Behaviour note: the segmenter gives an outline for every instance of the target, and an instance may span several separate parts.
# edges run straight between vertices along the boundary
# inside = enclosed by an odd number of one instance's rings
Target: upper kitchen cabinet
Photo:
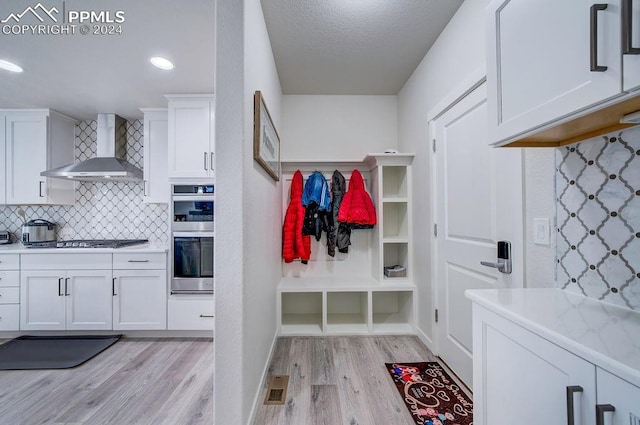
[[[50,110],[0,110],[0,150],[4,153],[0,157],[4,162],[4,182],[0,191],[0,203],[13,205],[24,204],[49,205],[71,205],[75,202],[74,182],[48,178],[40,176],[40,172],[74,162],[74,132],[75,120]]]
[[[152,109],[141,109],[144,114],[144,144],[143,148],[144,162],[144,190],[143,201],[146,203],[168,203],[170,198],[167,167],[168,137],[168,113],[166,109]]]
[[[549,0],[495,0],[487,7],[487,70],[489,121],[488,129],[490,144],[498,146],[555,146],[570,143],[625,127],[619,120],[623,115],[640,109],[640,96],[632,91],[640,88],[640,60],[635,49],[623,53],[622,22],[626,22],[631,45],[640,46],[640,18],[635,15],[632,23],[630,12],[640,8],[640,1],[616,0],[600,4],[579,0],[564,2]]]
[[[168,103],[168,142],[169,178],[211,178],[215,176],[214,105],[214,100],[212,95],[167,95]]]

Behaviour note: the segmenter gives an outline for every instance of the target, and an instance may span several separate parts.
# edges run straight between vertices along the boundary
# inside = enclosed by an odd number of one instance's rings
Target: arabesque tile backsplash
[[[640,311],[640,126],[628,129],[556,149],[556,216],[557,221],[556,266],[556,282],[559,287],[607,302]]]
[[[23,220],[20,214],[22,210],[26,220],[41,218],[58,224],[58,239],[64,240],[73,239],[148,239],[153,242],[168,242],[168,213],[166,204],[144,204],[143,199],[143,182],[78,182],[76,192],[76,204],[72,206],[0,206],[0,229],[7,229],[16,237],[20,238],[20,230]],[[82,121],[76,126],[75,153],[76,160],[84,160],[96,156],[96,121]],[[139,120],[126,122],[127,138],[127,147],[126,156],[127,160],[140,168],[143,168],[143,122]]]

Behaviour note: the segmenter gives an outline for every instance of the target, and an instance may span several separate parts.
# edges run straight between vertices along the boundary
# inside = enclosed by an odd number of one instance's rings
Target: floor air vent
[[[264,403],[266,405],[283,405],[285,402],[289,377],[288,375],[275,375],[270,377],[265,398]]]

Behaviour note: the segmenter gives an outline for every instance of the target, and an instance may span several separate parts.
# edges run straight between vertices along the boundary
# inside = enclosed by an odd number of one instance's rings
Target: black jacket
[[[344,176],[336,169],[332,176],[331,184],[332,198],[332,213],[328,221],[329,225],[329,229],[327,232],[327,241],[328,255],[335,256],[335,248],[338,247],[339,252],[346,253],[350,244],[350,230],[349,226],[343,223],[338,223],[337,218],[342,200],[346,191],[346,182]]]

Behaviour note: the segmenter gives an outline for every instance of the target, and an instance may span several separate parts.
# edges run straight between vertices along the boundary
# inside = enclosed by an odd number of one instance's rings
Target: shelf
[[[399,265],[406,267],[408,267],[408,243],[404,242],[383,242],[383,265],[384,267],[388,266]]]
[[[379,282],[370,276],[366,277],[355,277],[351,278],[334,276],[336,277],[283,277],[278,286],[279,292],[313,292],[325,290],[332,291],[341,291],[364,290],[379,285]]]
[[[383,203],[382,220],[383,218],[382,228],[383,238],[402,237],[400,238],[408,239],[409,233],[409,223],[407,203]]]
[[[407,166],[382,166],[382,199],[393,198],[397,198],[401,197],[404,198],[408,197],[407,170]]]
[[[323,329],[322,324],[322,292],[310,292],[308,293],[281,293],[281,333],[286,334],[303,334],[322,333]]]
[[[327,292],[327,333],[368,333],[368,292]]]
[[[373,317],[372,330],[375,332],[413,332],[413,293],[408,291],[388,291],[386,292],[376,292],[372,293],[372,319]]]
[[[382,201],[384,203],[408,203],[408,198],[406,197],[385,197],[387,198],[383,198]]]

